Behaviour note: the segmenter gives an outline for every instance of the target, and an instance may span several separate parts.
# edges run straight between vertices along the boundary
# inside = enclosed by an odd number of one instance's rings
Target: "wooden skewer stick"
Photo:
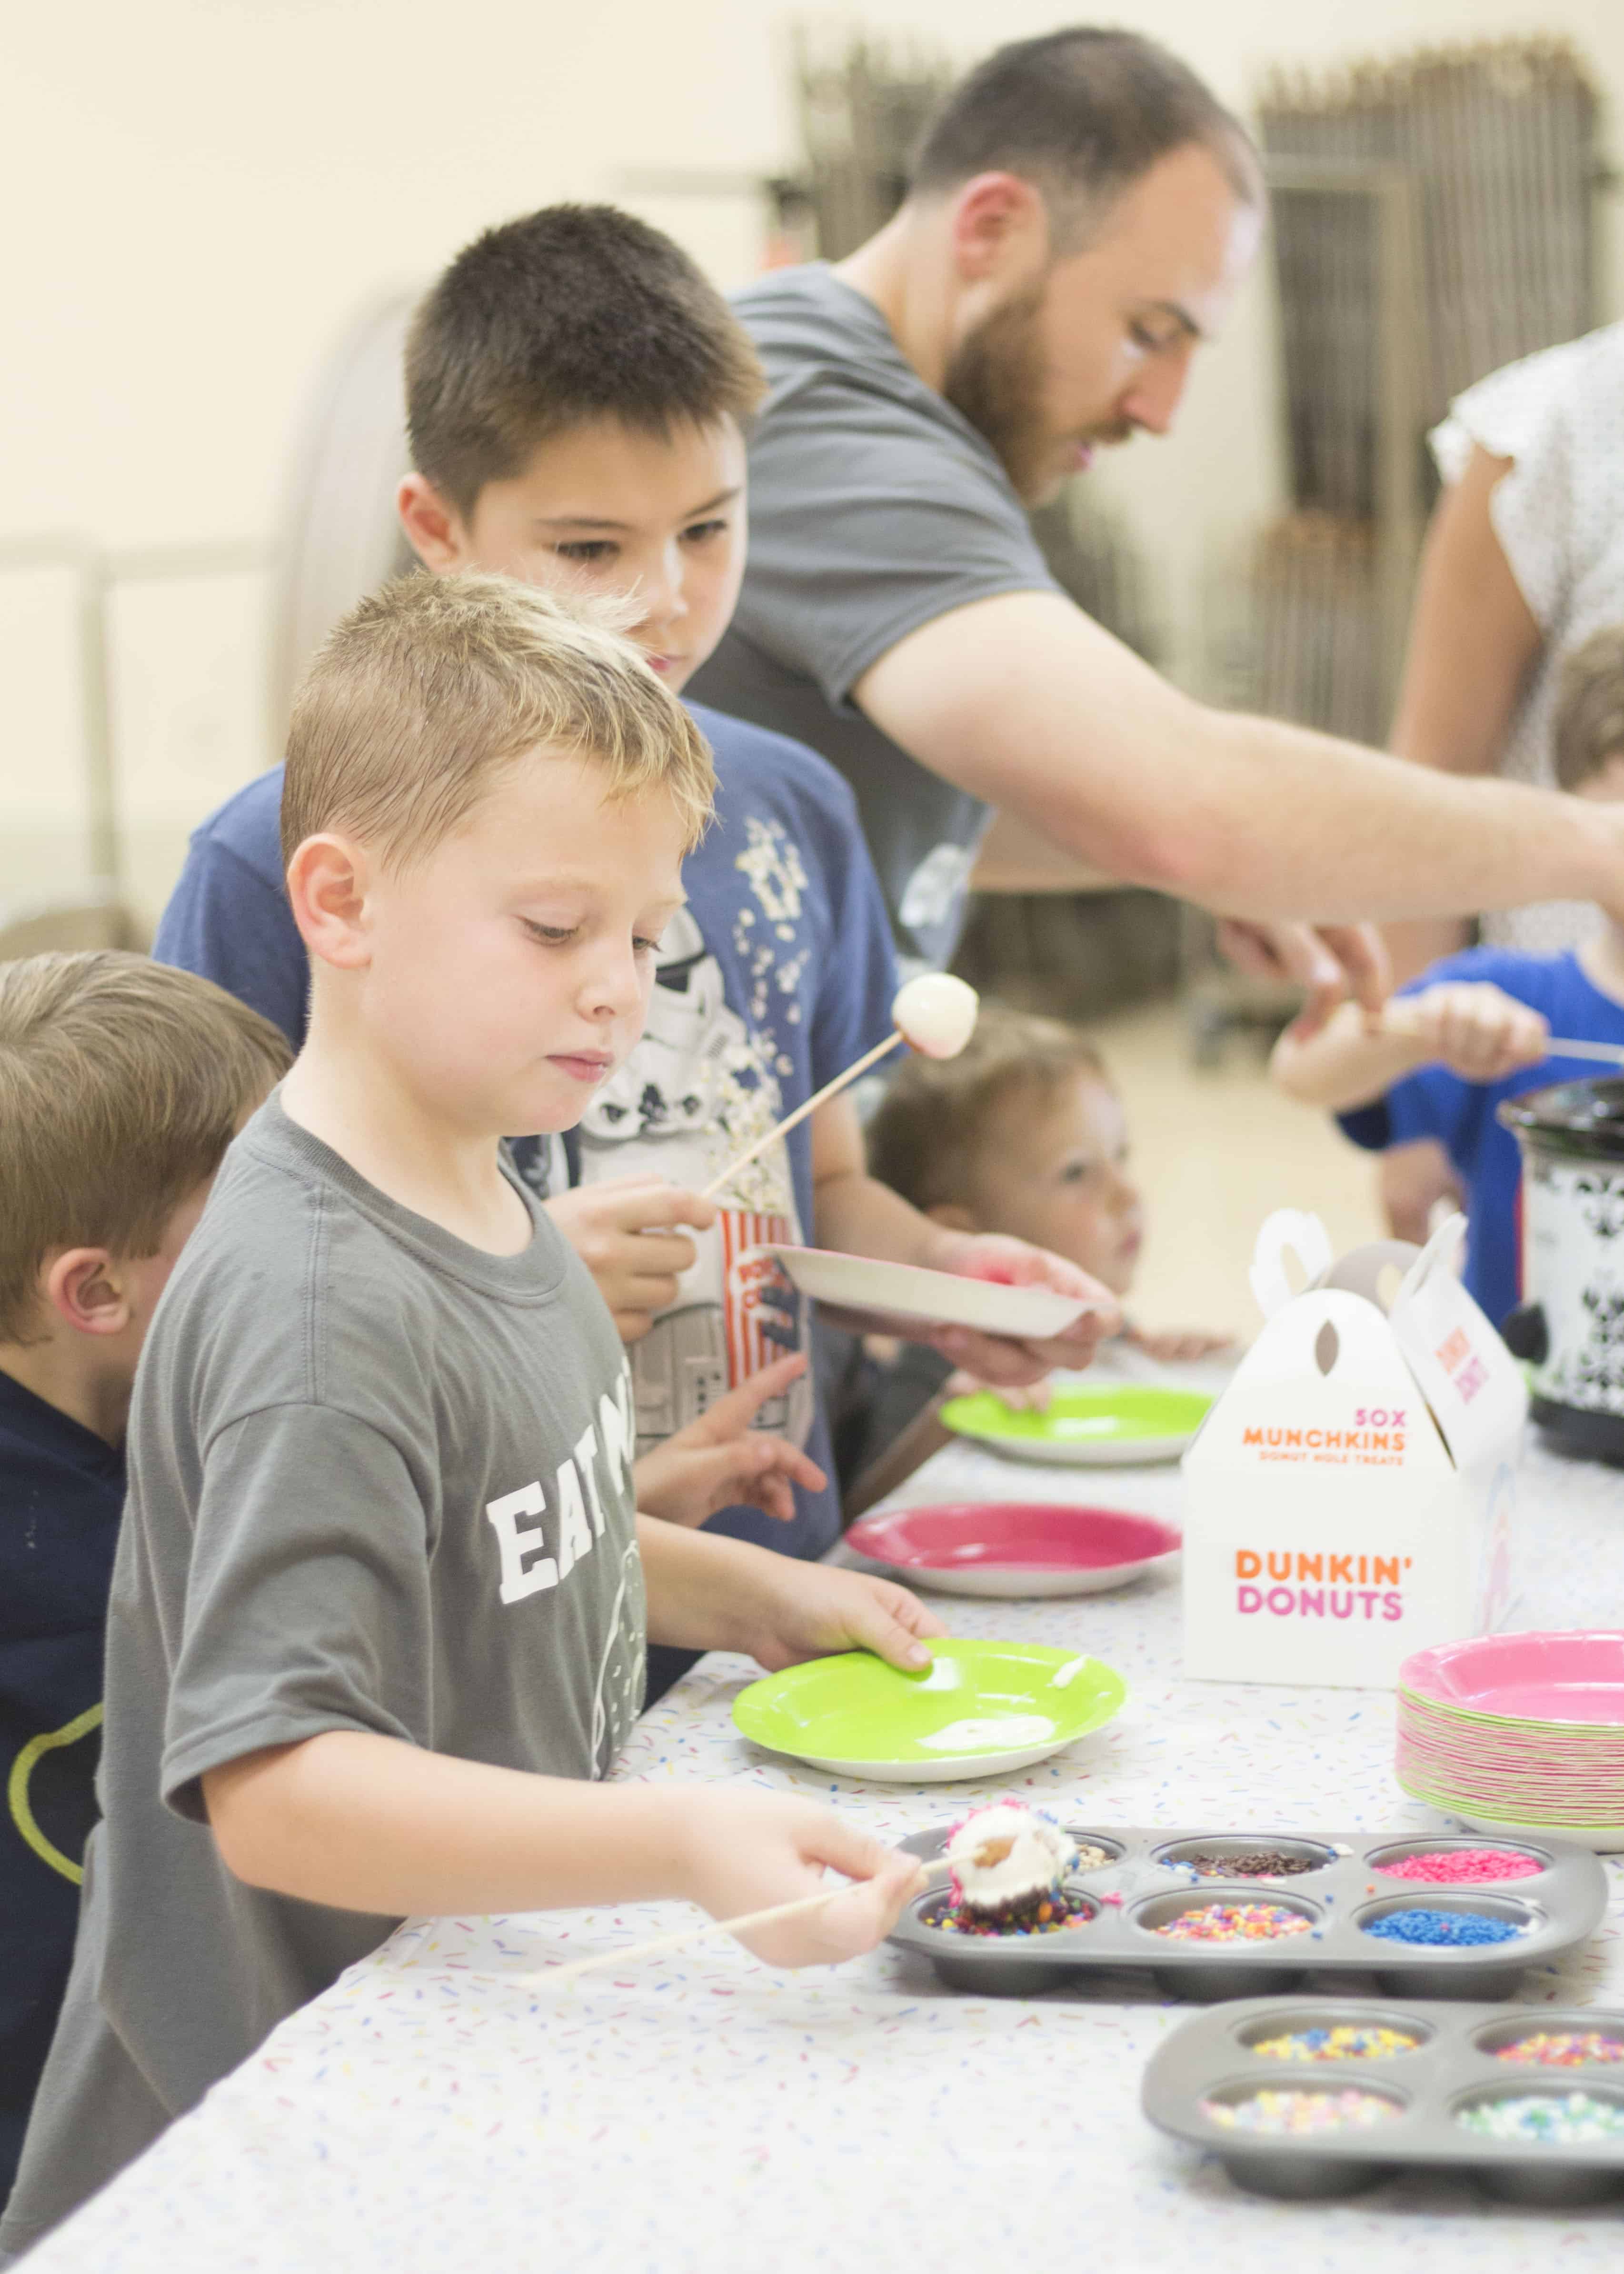
[[[716,1934],[735,1935],[744,1931],[813,1913],[848,1890],[844,1883],[811,1895],[728,1919],[710,1919],[669,1934],[617,1949],[604,1951],[563,1965],[506,1978],[523,1987],[554,1988],[566,1986],[585,1974],[674,1950]]]
[[[742,1168],[830,1098],[839,1092],[904,1041],[901,1030],[894,1031],[754,1142],[703,1187],[699,1197],[708,1200],[714,1198]]]
[[[1550,1037],[1545,1049],[1549,1057],[1569,1057],[1602,1061],[1624,1065],[1624,1046],[1571,1038]]]

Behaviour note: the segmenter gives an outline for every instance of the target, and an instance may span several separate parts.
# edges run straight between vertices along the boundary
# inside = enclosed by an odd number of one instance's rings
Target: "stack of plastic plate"
[[[1405,1791],[1483,1830],[1536,1837],[1545,1834],[1605,1851],[1624,1849],[1624,1632],[1574,1630],[1489,1636],[1417,1653],[1401,1666],[1397,1692],[1397,1781]]]

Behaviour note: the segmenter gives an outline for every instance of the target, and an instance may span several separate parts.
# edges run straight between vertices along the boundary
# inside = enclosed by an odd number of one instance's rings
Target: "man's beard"
[[[1047,460],[1052,456],[1041,418],[1042,358],[1039,324],[1045,288],[1040,282],[996,308],[958,344],[949,361],[941,389],[944,396],[984,438],[1002,463],[1018,494],[1028,504],[1038,502],[1054,482]]]

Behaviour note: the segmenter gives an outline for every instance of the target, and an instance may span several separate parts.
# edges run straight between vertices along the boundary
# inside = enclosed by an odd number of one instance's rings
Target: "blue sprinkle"
[[[1419,1908],[1395,1911],[1365,1924],[1364,1931],[1373,1937],[1414,1945],[1458,1946],[1498,1944],[1517,1938],[1524,1930],[1520,1923],[1476,1913]]]

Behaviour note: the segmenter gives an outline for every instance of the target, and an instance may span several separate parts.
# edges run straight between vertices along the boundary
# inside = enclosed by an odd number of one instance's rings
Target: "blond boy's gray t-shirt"
[[[1003,465],[984,437],[906,361],[879,308],[819,262],[768,275],[736,294],[733,304],[764,364],[770,389],[749,438],[749,554],[739,604],[727,635],[689,689],[700,701],[808,743],[836,765],[853,790],[905,966],[940,965],[950,959],[964,922],[967,878],[991,809],[921,764],[868,720],[849,697],[868,668],[912,631],[967,603],[1019,590],[1058,591]]]
[[[202,1773],[254,1751],[338,1729],[373,1733],[470,1760],[580,1779],[607,1773],[642,1703],[645,1614],[629,1472],[633,1427],[625,1353],[587,1271],[533,1201],[530,1246],[507,1259],[478,1252],[384,1197],[271,1099],[236,1142],[161,1305],[139,1371],[129,1437],[130,1489],[109,1606],[101,1824],[90,1839],[75,1964],[0,2242],[16,2252],[75,2206],[397,1923],[250,1889],[225,1870],[203,1817]]]

